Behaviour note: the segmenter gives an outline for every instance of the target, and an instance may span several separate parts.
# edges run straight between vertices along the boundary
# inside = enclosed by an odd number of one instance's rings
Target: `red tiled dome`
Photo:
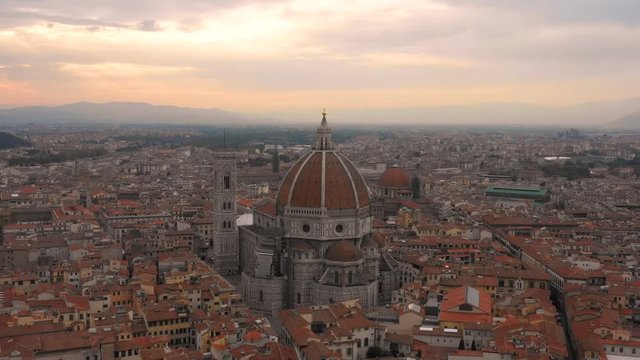
[[[328,248],[325,254],[325,259],[330,261],[341,262],[346,262],[357,261],[362,259],[362,254],[361,250],[357,248],[354,244],[346,240],[341,240]]]
[[[387,169],[382,175],[378,181],[378,186],[385,188],[410,188],[411,180],[409,175],[407,171],[397,166],[392,166]]]
[[[303,156],[288,172],[281,185],[277,200],[278,208],[288,206],[317,209],[324,208],[328,210],[340,210],[359,209],[369,205],[369,194],[364,180],[353,164],[342,154],[334,149],[334,145],[331,139],[331,129],[328,125],[325,112],[320,125],[317,131],[316,139],[312,151]]]
[[[369,194],[364,180],[353,164],[340,152],[333,150],[313,150],[301,158],[288,172],[281,185],[277,200],[279,205],[309,208],[325,208],[330,210],[347,209],[358,209],[369,205]]]

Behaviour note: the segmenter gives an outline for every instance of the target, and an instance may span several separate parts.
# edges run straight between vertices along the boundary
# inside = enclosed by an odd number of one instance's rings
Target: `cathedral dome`
[[[325,254],[325,259],[330,261],[339,262],[348,262],[357,261],[362,259],[362,254],[361,250],[357,248],[357,246],[350,242],[346,240],[341,240],[328,248]]]
[[[396,165],[387,168],[378,181],[378,185],[383,188],[410,188],[411,181],[410,177],[407,171],[403,169]]]
[[[340,152],[334,149],[329,130],[324,114],[313,149],[302,157],[288,172],[281,185],[277,200],[278,205],[295,207],[334,210],[345,210],[362,208],[369,205],[369,193],[365,182],[361,175],[352,163]]]

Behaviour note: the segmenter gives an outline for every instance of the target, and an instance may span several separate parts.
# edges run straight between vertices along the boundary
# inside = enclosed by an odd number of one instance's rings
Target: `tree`
[[[413,177],[411,185],[412,188],[413,198],[416,199],[420,198],[420,193],[421,183],[419,177],[415,176],[416,177]]]
[[[393,343],[393,341],[390,345],[390,352],[394,357],[398,356],[399,352],[399,344],[397,343]]]
[[[391,355],[389,351],[377,346],[371,346],[373,347],[369,347],[366,354],[366,358],[370,358],[387,357]]]
[[[280,169],[280,161],[278,151],[276,148],[272,155],[272,169],[273,173],[279,173]]]

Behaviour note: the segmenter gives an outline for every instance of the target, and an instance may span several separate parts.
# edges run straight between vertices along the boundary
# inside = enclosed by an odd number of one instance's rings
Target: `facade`
[[[335,147],[331,139],[331,132],[324,113],[312,150],[305,154],[289,171],[282,182],[275,206],[272,222],[267,216],[250,226],[240,227],[242,283],[243,297],[248,305],[254,309],[272,313],[283,308],[333,303],[353,299],[359,299],[363,307],[374,307],[383,299],[390,298],[391,291],[397,284],[397,264],[390,255],[375,242],[371,233],[372,218],[369,201],[369,191],[364,180],[353,164]]]
[[[210,249],[212,262],[215,269],[221,274],[234,274],[238,272],[239,264],[239,254],[238,235],[236,223],[236,183],[237,179],[236,158],[236,154],[232,152],[216,152],[214,155],[213,217],[213,245]]]

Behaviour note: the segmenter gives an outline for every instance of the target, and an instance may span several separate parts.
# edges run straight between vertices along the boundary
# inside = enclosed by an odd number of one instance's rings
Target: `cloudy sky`
[[[562,106],[585,102],[620,100],[640,96],[640,1],[632,0],[412,0],[323,1],[319,0],[98,0],[0,0],[0,105],[11,106],[39,104],[50,105],[81,101],[137,101],[195,107],[213,107],[242,112],[314,111],[324,107],[332,109],[374,108],[407,108],[491,103],[517,103],[545,106]]]

